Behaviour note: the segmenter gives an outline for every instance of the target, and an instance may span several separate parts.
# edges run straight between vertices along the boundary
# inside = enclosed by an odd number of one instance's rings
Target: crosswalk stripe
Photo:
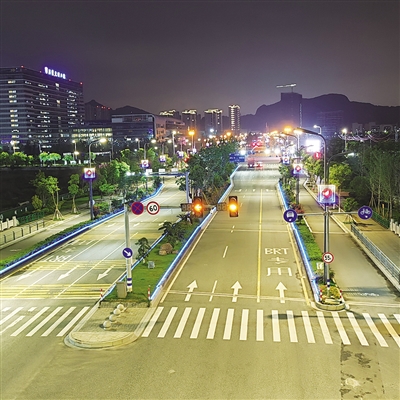
[[[150,320],[143,333],[142,332],[142,337],[148,337],[150,334],[160,315],[164,308],[165,307],[158,307],[155,312],[152,316]]]
[[[349,312],[347,312],[347,315],[350,322],[362,346],[369,346],[368,342],[365,337],[358,323],[357,322],[356,318],[355,318],[353,313]]]
[[[241,320],[240,331],[239,340],[247,340],[248,324],[249,310],[247,309],[243,309],[242,312]]]
[[[351,343],[345,330],[342,323],[338,313],[336,312],[331,312],[332,315],[337,328],[340,336],[344,345],[350,345]]]
[[[190,307],[186,307],[179,323],[175,333],[173,337],[175,338],[179,338],[181,337],[187,321],[188,319],[192,308]]]
[[[63,320],[67,318],[69,314],[70,314],[74,311],[76,307],[70,307],[67,311],[54,322],[41,336],[43,337],[47,337]]]
[[[364,313],[361,315],[363,315],[366,321],[372,332],[382,347],[388,347],[388,345],[383,337],[378,330],[371,317],[368,313]]]
[[[264,341],[264,323],[263,310],[257,310],[257,314],[256,327],[257,327],[256,332],[256,341]]]
[[[1,325],[9,319],[11,318],[21,310],[23,309],[23,307],[19,307],[13,311],[1,320],[0,321],[0,325]]]
[[[24,316],[19,316],[18,318],[9,325],[4,328],[0,333],[1,336],[6,330],[11,328],[17,324],[26,317]]]
[[[388,331],[392,337],[399,347],[400,347],[400,337],[389,322],[384,314],[378,314],[379,318],[381,319],[385,326]]]
[[[400,314],[393,314],[396,319],[400,325]]]
[[[323,336],[326,344],[333,344],[333,342],[328,329],[324,315],[321,311],[316,311],[317,315],[318,321],[320,325]]]
[[[293,311],[288,310],[287,313],[287,317],[289,332],[290,342],[298,342],[296,329],[294,321]]]
[[[215,334],[216,327],[219,315],[220,309],[218,308],[214,308],[212,316],[209,327],[206,338],[209,339],[213,339]]]
[[[172,307],[169,312],[165,321],[157,337],[160,338],[166,337],[165,336],[171,323],[176,312],[178,308],[179,307]]]
[[[38,318],[50,308],[51,307],[45,307],[37,313],[24,324],[21,327],[11,334],[11,336],[15,336],[14,337],[18,335],[24,330]]]
[[[280,335],[279,322],[279,318],[278,311],[276,310],[272,310],[271,315],[272,313],[272,319],[273,337],[273,341],[276,342],[280,342]]]
[[[68,325],[55,336],[60,337],[61,337],[65,335],[71,328],[81,317],[90,307],[88,306],[86,306],[67,324]]]
[[[224,340],[230,340],[231,336],[233,321],[234,313],[234,309],[228,309],[225,326],[223,337]]]
[[[302,317],[305,330],[308,343],[315,343],[315,338],[312,329],[308,313],[307,311],[302,311]]]
[[[192,339],[196,339],[198,336],[201,325],[205,312],[206,308],[200,308],[197,315],[190,337]]]
[[[57,314],[63,307],[58,307],[48,316],[39,324],[26,335],[26,336],[31,337],[49,321],[53,318],[53,316]]]

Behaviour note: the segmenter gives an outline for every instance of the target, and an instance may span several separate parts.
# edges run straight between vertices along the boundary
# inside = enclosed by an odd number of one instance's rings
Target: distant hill
[[[142,109],[136,107],[128,106],[128,105],[126,106],[112,110],[111,114],[114,115],[137,114],[151,114],[151,113]]]

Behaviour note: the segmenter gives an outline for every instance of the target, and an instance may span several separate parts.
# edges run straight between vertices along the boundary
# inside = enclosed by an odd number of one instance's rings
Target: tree
[[[0,165],[2,166],[6,166],[11,164],[11,158],[9,153],[7,152],[2,151],[0,154]]]
[[[36,195],[35,194],[32,198],[31,202],[34,209],[36,211],[40,210],[42,208],[43,204],[40,198]]]
[[[150,249],[150,246],[147,238],[143,237],[142,238],[138,240],[135,244],[135,245],[139,246],[137,250],[139,258],[143,258],[143,263],[145,263],[147,258],[148,253]]]
[[[79,192],[79,174],[72,174],[68,183],[68,191],[69,193],[72,197],[72,213],[76,214],[80,213],[79,212],[76,206],[75,199],[76,196]]]
[[[345,186],[345,185],[352,173],[351,169],[349,165],[344,163],[340,163],[342,164],[335,164],[330,166],[329,171],[329,183],[336,186],[338,189],[343,186]]]

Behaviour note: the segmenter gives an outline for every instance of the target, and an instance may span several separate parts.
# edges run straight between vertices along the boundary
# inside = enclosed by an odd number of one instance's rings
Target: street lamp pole
[[[300,149],[299,140],[299,134],[293,135],[289,133],[287,128],[285,128],[285,132],[284,135],[295,137],[297,140],[297,150],[296,148],[297,157],[300,158],[300,152],[299,154]],[[299,191],[300,193],[299,183],[300,179],[299,174],[297,174],[296,181],[296,205],[300,204],[299,203]]]
[[[327,151],[326,139],[321,134],[302,128],[297,128],[294,133],[302,133],[302,132],[320,137],[324,143],[323,155],[324,161],[324,173],[323,171],[324,179],[324,184],[327,184],[327,166],[326,149]],[[325,253],[329,252],[329,212],[327,204],[324,204],[324,235],[323,252]],[[329,274],[329,264],[324,261],[324,283],[328,285],[329,279],[330,272]]]

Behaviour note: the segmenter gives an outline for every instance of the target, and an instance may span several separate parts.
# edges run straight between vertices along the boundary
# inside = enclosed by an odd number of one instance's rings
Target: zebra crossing
[[[10,307],[6,307],[1,310],[0,323],[0,336],[8,335],[12,337],[23,336],[29,337],[36,336],[46,337],[49,336],[63,337],[78,323],[91,307],[87,306],[80,309],[76,307],[65,307],[59,306],[52,311],[50,307],[43,307],[39,310],[36,306],[24,309],[24,307],[18,307],[14,309]]]
[[[329,345],[336,343],[347,345],[359,343],[363,346],[369,346],[375,342],[382,347],[396,346],[400,348],[400,314],[393,314],[389,317],[379,312],[375,317],[366,312],[356,316],[353,312],[348,311],[340,314],[336,312],[306,311],[297,314],[292,310],[281,311],[275,310],[268,311],[261,309],[254,310],[246,309],[239,310],[232,308],[225,310],[218,308],[208,309],[202,306],[196,310],[191,307],[185,307],[182,311],[177,307],[165,308],[159,305],[140,336],[146,339],[150,337],[159,339],[171,337],[175,339],[185,338],[210,340],[214,339],[231,340],[236,339],[240,341],[254,340],[260,342],[271,340],[276,343],[287,340],[293,343],[307,343],[311,344],[322,343]]]

